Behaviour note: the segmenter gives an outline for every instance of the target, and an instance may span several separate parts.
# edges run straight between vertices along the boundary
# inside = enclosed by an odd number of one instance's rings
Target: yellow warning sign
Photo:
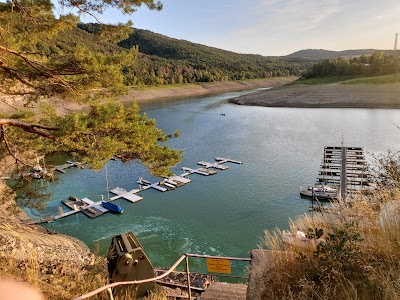
[[[231,269],[230,260],[226,259],[208,258],[206,259],[207,263],[207,266],[208,272],[213,273],[218,273],[231,274]]]

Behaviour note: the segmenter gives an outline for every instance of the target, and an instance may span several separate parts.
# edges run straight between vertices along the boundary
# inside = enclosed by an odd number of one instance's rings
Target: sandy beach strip
[[[243,105],[273,107],[319,108],[400,108],[400,83],[388,84],[336,84],[320,84],[305,86],[307,85],[289,85],[268,90],[264,90],[249,94],[230,99],[229,101],[236,104]]]

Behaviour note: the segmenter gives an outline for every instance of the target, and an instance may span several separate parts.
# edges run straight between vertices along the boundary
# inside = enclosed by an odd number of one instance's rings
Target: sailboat
[[[29,174],[30,174],[30,176],[36,179],[40,179],[44,178],[48,175],[47,170],[45,167],[44,163],[44,157],[43,160],[43,167],[41,167],[39,162],[39,158],[37,158],[37,164],[34,166],[33,167]]]
[[[111,202],[109,198],[109,190],[108,177],[108,173],[107,164],[105,167],[106,183],[107,197],[108,201],[103,200],[103,194],[102,196],[102,200],[101,205],[105,208],[112,212],[117,213],[122,213],[124,212],[122,208],[118,205]]]

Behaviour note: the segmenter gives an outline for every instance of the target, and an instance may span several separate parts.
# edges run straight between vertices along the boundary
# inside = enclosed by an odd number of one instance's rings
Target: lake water
[[[181,132],[181,136],[168,142],[171,147],[184,150],[183,161],[172,170],[176,174],[182,174],[181,166],[196,168],[198,160],[213,162],[215,156],[226,157],[242,161],[244,165],[226,164],[231,168],[212,176],[190,175],[192,182],[178,189],[164,193],[149,189],[141,193],[145,200],[134,204],[121,200],[117,201],[126,211],[121,215],[106,214],[93,220],[79,214],[45,225],[47,228],[76,237],[92,248],[99,243],[101,253],[106,253],[112,236],[129,231],[136,234],[154,265],[158,267],[168,267],[184,253],[195,253],[213,255],[248,257],[248,252],[259,244],[265,229],[287,228],[289,219],[308,212],[310,202],[299,197],[299,188],[315,181],[325,146],[340,146],[343,134],[345,146],[359,146],[371,153],[384,153],[387,149],[398,150],[400,145],[400,130],[392,124],[400,121],[400,110],[372,109],[313,109],[251,107],[229,104],[226,100],[249,91],[197,98],[149,102],[141,106],[148,116],[157,120],[158,127],[171,134],[178,128]],[[60,174],[57,183],[47,185],[53,196],[42,212],[26,209],[34,218],[56,212],[61,200],[71,195],[99,201],[102,194],[106,194],[106,180],[105,169],[99,172],[69,168],[66,174]],[[111,161],[107,166],[110,189],[117,186],[128,189],[138,188],[137,179],[142,177],[153,182],[160,179],[151,176],[140,164]]]

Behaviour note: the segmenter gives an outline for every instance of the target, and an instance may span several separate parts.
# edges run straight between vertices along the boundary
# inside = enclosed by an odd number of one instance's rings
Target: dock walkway
[[[242,164],[242,162],[227,158],[215,157],[215,163],[211,163],[203,161],[197,163],[203,167],[195,169],[186,167],[182,167],[185,173],[178,175],[174,175],[166,178],[162,181],[153,183],[142,178],[137,181],[139,185],[139,189],[133,189],[129,191],[121,187],[117,187],[108,191],[115,195],[107,201],[113,201],[121,198],[133,203],[138,202],[144,198],[136,194],[151,188],[164,192],[178,188],[191,182],[191,179],[187,178],[190,174],[199,174],[205,176],[213,175],[218,172],[212,169],[226,170],[230,168],[222,164],[229,162],[237,164]],[[77,213],[80,211],[92,219],[110,211],[102,206],[101,202],[95,202],[87,198],[79,199],[71,196],[67,199],[60,201],[71,210],[64,213],[60,205],[58,213],[59,214],[39,220],[33,220],[30,224],[36,224],[54,221]],[[53,169],[65,173],[65,169],[71,167],[80,167],[81,163],[68,161],[63,165],[57,166]]]
[[[117,187],[109,191],[117,196],[115,196],[110,198],[110,201],[113,201],[117,199],[122,198],[132,203],[138,202],[139,201],[143,199],[144,198],[135,194],[141,190],[137,189],[134,189],[130,191],[128,191],[122,188],[118,187]]]
[[[53,170],[63,173],[66,173],[65,169],[73,167],[83,168],[83,164],[79,162],[67,161],[66,163],[62,165],[58,165],[53,168]]]

